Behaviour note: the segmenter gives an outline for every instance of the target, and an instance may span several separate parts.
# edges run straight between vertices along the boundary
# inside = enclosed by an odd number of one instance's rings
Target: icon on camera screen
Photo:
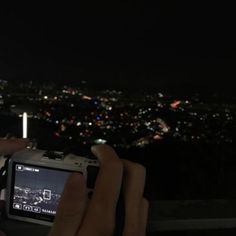
[[[45,200],[49,200],[50,202],[51,198],[51,190],[44,189],[43,194],[43,199]]]
[[[32,211],[36,213],[40,213],[41,212],[41,208],[39,207],[33,207]]]
[[[15,209],[21,210],[22,208],[22,204],[14,203],[13,206],[14,210]]]
[[[23,210],[26,211],[32,211],[32,206],[27,205],[23,205]]]
[[[24,171],[24,166],[22,165],[17,164],[16,166],[16,170],[19,171]]]

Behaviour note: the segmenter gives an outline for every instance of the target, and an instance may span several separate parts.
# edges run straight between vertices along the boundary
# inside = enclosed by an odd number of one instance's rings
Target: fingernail
[[[96,153],[97,151],[97,146],[99,145],[94,145],[91,147],[91,151]]]

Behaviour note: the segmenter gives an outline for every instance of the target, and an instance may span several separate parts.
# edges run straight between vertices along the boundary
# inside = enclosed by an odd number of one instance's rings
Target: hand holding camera
[[[113,235],[115,224],[116,207],[120,193],[122,181],[123,183],[123,195],[125,203],[125,221],[123,235],[127,236],[132,235],[145,235],[147,217],[148,205],[147,201],[143,198],[143,193],[145,178],[145,169],[140,165],[119,159],[113,149],[106,145],[101,145],[92,147],[92,152],[99,159],[100,167],[91,201],[87,198],[85,181],[81,175],[77,174],[73,174],[68,180],[58,208],[58,210],[54,224],[50,236],[69,235],[67,236],[82,235]],[[76,206],[73,205],[73,202],[77,202]]]
[[[145,170],[142,166],[123,160],[119,159],[113,149],[106,145],[101,145],[92,147],[92,152],[99,160],[90,159],[69,155],[61,159],[60,153],[53,153],[53,156],[47,157],[48,153],[43,157],[43,150],[35,150],[34,155],[32,153],[26,154],[26,150],[16,153],[13,157],[10,163],[11,175],[8,180],[8,190],[10,187],[8,205],[9,217],[22,220],[46,224],[53,224],[48,221],[55,217],[55,206],[56,208],[56,217],[51,231],[50,236],[69,235],[113,235],[116,222],[116,208],[118,201],[122,184],[123,194],[125,205],[125,218],[123,235],[145,235],[147,219],[148,205],[147,201],[143,197],[143,192],[145,180]],[[65,185],[62,183],[64,190],[60,197],[56,191],[60,191],[61,185],[56,187],[52,184],[47,186],[44,185],[51,182],[60,182],[63,178]],[[92,187],[94,176],[97,174],[94,185]],[[22,183],[24,184],[16,187],[16,184]],[[89,198],[91,190],[93,194],[91,198]],[[99,172],[95,173],[98,167],[99,165]],[[31,189],[36,186],[40,189]],[[92,172],[92,177],[88,174]],[[30,182],[35,186],[29,185]],[[41,178],[38,174],[42,174]]]

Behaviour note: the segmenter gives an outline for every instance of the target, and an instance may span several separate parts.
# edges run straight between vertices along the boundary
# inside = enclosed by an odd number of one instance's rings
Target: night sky
[[[84,79],[96,87],[146,88],[171,89],[182,91],[190,90],[207,91],[232,91],[234,78],[236,74],[235,65],[236,60],[235,37],[235,15],[233,5],[229,5],[223,2],[211,4],[189,1],[183,3],[163,1],[151,6],[146,6],[141,2],[127,4],[107,5],[97,1],[97,3],[90,2],[85,5],[68,5],[16,5],[9,8],[1,6],[0,15],[0,77],[11,79],[30,79],[38,81],[76,82]]]

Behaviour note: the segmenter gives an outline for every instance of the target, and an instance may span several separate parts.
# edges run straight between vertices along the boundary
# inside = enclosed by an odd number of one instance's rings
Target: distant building
[[[4,104],[4,100],[1,94],[0,95],[0,106]]]
[[[8,83],[8,81],[6,80],[0,79],[0,90],[6,89],[4,88],[7,87]]]

